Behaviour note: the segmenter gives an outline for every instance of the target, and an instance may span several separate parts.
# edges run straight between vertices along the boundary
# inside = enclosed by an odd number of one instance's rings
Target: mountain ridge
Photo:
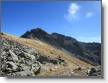
[[[54,46],[59,49],[64,49],[69,52],[75,55],[75,57],[79,58],[80,59],[84,60],[92,64],[96,65],[100,65],[101,63],[101,43],[95,43],[97,42],[89,43],[81,42],[72,37],[66,36],[58,33],[54,33],[56,32],[50,34],[40,28],[34,28],[36,29],[31,29],[31,31],[28,31],[24,33],[21,37],[24,38],[34,39],[38,39],[47,43]]]
[[[88,76],[99,76],[101,75],[100,68],[99,70],[98,66],[94,66],[88,63],[73,56],[71,56],[64,51],[62,51],[53,47],[52,45],[48,44],[37,39],[34,40],[32,39],[21,38],[5,34],[1,34],[3,35],[0,35],[1,40],[0,44],[2,45],[1,54],[1,58],[2,64],[0,68],[1,69],[1,73],[2,75],[11,76]],[[94,69],[95,68],[97,69]]]

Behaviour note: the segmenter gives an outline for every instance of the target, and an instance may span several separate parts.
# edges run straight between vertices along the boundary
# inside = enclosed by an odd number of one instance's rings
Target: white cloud
[[[92,12],[88,12],[88,14],[87,12],[85,17],[87,18],[91,18],[93,15],[93,13]]]
[[[79,7],[76,3],[72,3],[69,8],[68,11],[68,12],[70,15],[74,15],[79,11]]]
[[[68,8],[67,10],[67,14],[65,15],[65,17],[67,21],[72,22],[74,20],[75,22],[79,20],[86,19],[86,18],[91,18],[93,16],[93,12],[91,11],[86,12],[86,10],[84,9],[84,7],[76,3],[71,3]],[[76,20],[76,21],[75,20]]]
[[[71,20],[76,18],[79,10],[80,9],[79,5],[75,3],[71,3],[68,9],[68,12],[66,16],[65,16],[68,21],[72,21]]]

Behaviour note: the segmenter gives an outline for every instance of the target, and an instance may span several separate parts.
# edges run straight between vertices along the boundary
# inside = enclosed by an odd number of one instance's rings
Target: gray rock
[[[32,71],[26,70],[25,71],[17,72],[16,71],[15,76],[33,76]]]
[[[2,70],[4,71],[11,72],[16,71],[18,67],[14,62],[10,61],[7,62],[2,65]]]
[[[10,50],[9,51],[9,52],[14,62],[18,62],[18,58],[16,54]]]
[[[40,63],[39,62],[35,62],[33,65],[32,63],[31,70],[35,72],[40,68],[41,68]]]
[[[64,60],[63,60],[59,58],[55,59],[57,58],[46,57],[46,56],[39,53],[34,49],[27,46],[25,46],[14,41],[11,41],[4,39],[2,40],[5,44],[2,45],[1,54],[1,61],[2,59],[1,63],[4,65],[1,66],[1,70],[2,74],[1,72],[2,75],[15,76],[35,76],[41,73],[41,72],[45,72],[48,70],[43,70],[44,68],[42,67],[47,67],[49,66],[44,66],[48,63],[50,64],[51,62],[51,65],[55,65],[64,64]]]

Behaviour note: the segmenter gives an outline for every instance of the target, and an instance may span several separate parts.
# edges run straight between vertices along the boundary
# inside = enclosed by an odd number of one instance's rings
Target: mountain
[[[101,63],[101,43],[97,43],[93,42],[94,43],[89,43],[81,42],[77,40],[74,38],[60,34],[56,33],[49,34],[45,31],[40,28],[35,28],[37,29],[33,29],[30,31],[28,31],[21,36],[23,38],[34,39],[38,39],[51,45],[57,48],[58,49],[64,50],[64,51],[68,52],[76,57],[87,62],[88,62],[93,65],[100,65]]]
[[[21,37],[23,38],[34,39],[38,39],[42,41],[46,42],[54,46],[59,47],[61,46],[56,42],[56,40],[52,38],[52,36],[40,28],[35,28],[37,29],[33,29],[30,31],[25,32]]]
[[[0,72],[1,70],[0,74],[4,76],[14,76],[12,77],[20,76],[27,77],[31,76],[36,77],[55,77],[59,76],[57,77],[67,76],[65,77],[79,76],[90,77],[88,76],[102,77],[101,70],[101,66],[95,66],[76,57],[71,53],[71,54],[66,51],[67,50],[59,49],[62,47],[57,46],[60,48],[56,48],[57,45],[55,45],[56,43],[59,44],[56,40],[50,38],[52,38],[52,36],[45,32],[44,31],[40,32],[41,29],[32,30],[38,33],[39,30],[39,34],[34,34],[35,33],[29,34],[32,32],[28,32],[25,34],[29,33],[27,37],[28,38],[22,38],[11,35],[5,33],[1,33],[0,36],[0,40],[1,52],[0,57],[1,55],[1,59]],[[55,42],[54,46],[48,43],[47,42],[47,41],[51,39],[53,42]],[[48,40],[45,40],[46,42],[43,41],[44,37],[48,38]],[[90,48],[89,45],[87,48],[91,49]],[[84,45],[86,44],[81,43]],[[35,36],[38,35],[38,37]],[[54,33],[53,36],[54,38]]]

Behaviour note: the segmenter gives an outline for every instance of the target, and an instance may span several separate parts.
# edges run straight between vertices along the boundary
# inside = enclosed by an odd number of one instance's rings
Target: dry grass
[[[91,64],[87,63],[76,58],[69,55],[62,51],[55,48],[50,45],[38,40],[34,40],[22,38],[17,37],[9,35],[2,35],[0,36],[9,40],[14,41],[27,46],[30,47],[34,48],[35,50],[36,48],[36,52],[37,51],[43,55],[46,56],[53,58],[57,58],[60,57],[65,60],[65,61],[67,64],[67,66],[65,67],[61,66],[57,69],[59,70],[53,70],[53,73],[52,71],[48,71],[46,74],[46,77],[48,73],[48,75],[52,75],[57,74],[55,75],[60,74],[62,74],[68,72],[69,73],[73,70],[79,67],[79,66],[84,69],[87,69],[93,67]]]

